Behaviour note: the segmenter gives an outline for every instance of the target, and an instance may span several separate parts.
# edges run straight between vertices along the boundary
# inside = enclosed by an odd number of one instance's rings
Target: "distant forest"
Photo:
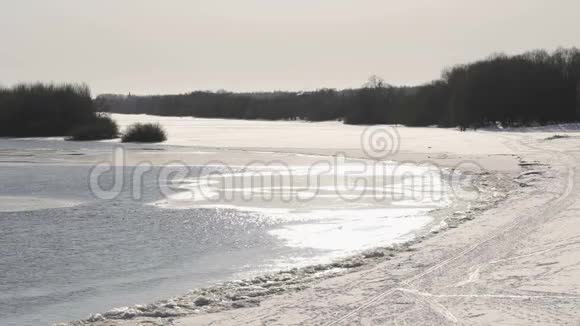
[[[187,94],[152,96],[112,95],[99,95],[95,101],[98,110],[119,113],[141,113],[166,116],[188,116],[214,118],[321,121],[326,120],[341,120],[349,124],[402,124],[412,126],[440,125],[445,126],[477,127],[499,122],[506,126],[540,124],[578,120],[580,107],[580,49],[557,49],[552,53],[540,50],[512,56],[497,54],[476,62],[456,66],[444,70],[440,79],[416,87],[398,87],[387,84],[381,78],[374,76],[361,88],[344,90],[326,89],[304,92],[240,93],[198,91]]]
[[[410,126],[422,126],[433,125],[446,126],[477,127],[499,122],[506,126],[540,124],[577,120],[580,107],[580,49],[557,49],[552,53],[540,50],[512,56],[497,54],[476,62],[456,66],[444,70],[440,79],[415,87],[398,87],[387,84],[380,77],[373,77],[361,88],[344,90],[324,89],[306,92],[241,93],[199,91],[180,95],[147,96],[103,95],[97,97],[96,105],[101,110],[119,113],[141,113],[170,116],[189,116],[211,118],[320,121],[325,120],[341,120],[349,124],[402,124]]]
[[[401,124],[410,126],[479,127],[497,123],[507,126],[517,126],[575,121],[580,120],[580,49],[557,49],[552,53],[540,50],[512,56],[497,54],[480,61],[445,69],[440,79],[416,87],[398,87],[387,84],[383,79],[373,76],[361,88],[344,90],[324,89],[306,92],[237,93],[197,91],[188,94],[155,96],[101,95],[93,100],[88,86],[81,84],[23,84],[8,88],[0,88],[0,136],[20,137],[43,136],[70,136],[77,139],[100,139],[117,137],[118,129],[114,121],[96,112],[139,113],[167,116],[188,116],[214,118],[323,121],[328,120],[341,120],[349,124]]]

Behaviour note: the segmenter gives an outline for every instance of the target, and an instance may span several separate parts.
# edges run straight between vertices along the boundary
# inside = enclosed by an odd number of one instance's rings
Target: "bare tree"
[[[381,77],[377,75],[373,75],[368,78],[367,82],[362,86],[365,88],[376,88],[374,89],[381,88],[385,88],[389,86],[382,77]]]

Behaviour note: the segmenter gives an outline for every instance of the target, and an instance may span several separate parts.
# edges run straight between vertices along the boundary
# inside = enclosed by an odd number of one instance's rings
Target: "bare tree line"
[[[580,109],[580,49],[557,49],[551,53],[539,50],[512,56],[500,54],[475,62],[445,69],[440,79],[416,87],[399,87],[390,85],[376,75],[360,88],[343,90],[327,89],[305,92],[238,93],[196,91],[188,94],[155,96],[101,95],[93,100],[88,86],[74,84],[54,85],[40,84],[18,85],[11,88],[0,88],[0,136],[24,137],[69,135],[76,129],[80,139],[114,138],[118,131],[114,122],[97,115],[98,111],[125,113],[142,113],[167,116],[188,116],[214,118],[321,121],[328,120],[340,120],[350,124],[401,124],[413,126],[437,125],[442,126],[479,127],[500,122],[506,126],[540,124],[578,120]]]
[[[429,125],[475,127],[498,122],[508,125],[570,121],[576,120],[580,97],[580,51],[576,48],[556,50],[552,53],[540,50],[512,56],[500,54],[491,56],[486,59],[445,69],[440,79],[415,87],[398,87],[387,84],[381,78],[374,76],[361,88],[342,90],[328,89],[306,92],[243,93],[197,91],[188,94],[151,96],[102,95],[95,100],[99,109],[122,113],[144,113],[157,115],[247,119],[284,120],[298,119],[310,121],[341,120],[353,124],[378,124],[393,123],[417,126]]]

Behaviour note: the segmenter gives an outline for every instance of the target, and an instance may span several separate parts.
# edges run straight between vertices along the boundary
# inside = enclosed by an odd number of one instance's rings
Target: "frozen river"
[[[414,233],[433,222],[428,210],[447,205],[445,183],[435,175],[427,189],[424,183],[404,183],[403,176],[414,175],[415,182],[430,171],[425,168],[409,166],[401,168],[389,163],[372,170],[362,161],[344,161],[319,155],[300,155],[254,148],[223,148],[228,142],[223,129],[236,127],[236,121],[180,119],[125,115],[116,117],[123,124],[138,120],[158,120],[168,128],[173,143],[161,145],[128,145],[122,147],[123,159],[112,156],[118,144],[114,142],[67,142],[57,139],[0,139],[0,325],[41,325],[87,317],[91,313],[181,294],[192,288],[211,285],[219,282],[287,268],[325,262],[374,247],[387,245],[411,239]],[[257,122],[258,127],[238,121],[236,132],[246,135],[250,143],[256,141],[247,133],[268,133],[280,126],[285,128],[293,123]],[[202,149],[196,143],[196,128],[201,137],[211,137],[211,124],[216,124],[215,142]],[[95,166],[106,166],[110,163],[117,166],[101,173]],[[339,128],[333,124],[322,123],[319,128]],[[434,198],[433,192],[441,192],[441,197]]]

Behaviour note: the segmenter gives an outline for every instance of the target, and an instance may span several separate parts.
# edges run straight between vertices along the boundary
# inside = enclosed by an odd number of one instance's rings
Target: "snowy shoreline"
[[[474,182],[481,196],[476,200],[469,202],[455,202],[451,205],[428,212],[435,219],[424,227],[413,232],[412,239],[385,247],[377,247],[344,258],[336,259],[331,263],[313,265],[270,273],[246,279],[225,282],[209,287],[190,290],[186,294],[148,304],[140,304],[112,309],[106,312],[93,314],[86,319],[58,324],[60,326],[103,325],[116,320],[132,320],[136,322],[156,320],[157,325],[170,325],[172,318],[225,311],[234,309],[260,306],[260,302],[276,295],[304,290],[317,282],[370,268],[399,254],[412,250],[413,245],[451,228],[455,228],[467,221],[474,219],[481,212],[495,206],[506,197],[511,187],[502,177],[486,173],[475,177]]]

